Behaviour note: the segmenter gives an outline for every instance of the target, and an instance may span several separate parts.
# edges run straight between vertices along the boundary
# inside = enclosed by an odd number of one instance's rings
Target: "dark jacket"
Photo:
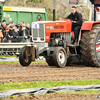
[[[31,34],[31,33],[29,28],[26,27],[25,32],[26,35],[29,39]]]
[[[72,12],[67,18],[64,19],[69,19],[73,21],[76,21],[76,23],[72,23],[72,27],[75,28],[77,26],[82,26],[82,21],[83,23],[82,19],[82,15],[76,11],[74,15],[73,14]]]
[[[14,32],[13,34],[13,38],[15,38],[19,36],[18,32]]]
[[[14,30],[9,30],[9,35],[12,36],[13,36]]]
[[[4,37],[8,38],[9,34],[9,32],[4,31],[3,33],[3,37]]]
[[[23,36],[23,32],[22,27],[21,25],[18,33],[19,33],[19,36]]]
[[[18,32],[15,32],[14,30],[13,37],[13,42],[18,42],[18,38],[17,37],[19,36]]]

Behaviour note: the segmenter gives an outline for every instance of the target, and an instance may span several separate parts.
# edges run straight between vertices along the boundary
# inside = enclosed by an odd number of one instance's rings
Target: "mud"
[[[100,98],[97,98],[96,95],[88,95],[74,94],[62,94],[56,93],[54,94],[44,95],[34,96],[34,94],[32,94],[29,96],[27,96],[19,95],[18,98],[15,99],[12,97],[8,99],[5,100],[96,100],[100,99]],[[2,99],[0,99],[0,100],[4,100]]]
[[[50,80],[54,81],[63,80],[75,80],[92,79],[100,79],[100,68],[96,67],[89,67],[88,65],[88,67],[82,64],[73,64],[69,66],[67,66],[64,68],[58,68],[55,66],[49,66],[45,63],[40,63],[36,64],[32,63],[30,66],[26,67],[24,67],[19,64],[1,64],[0,67],[0,83],[15,82],[24,82],[28,81],[26,82],[39,81],[45,81]]]

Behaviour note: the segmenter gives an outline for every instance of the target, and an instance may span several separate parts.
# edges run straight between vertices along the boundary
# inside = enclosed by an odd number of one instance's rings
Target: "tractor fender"
[[[93,25],[96,24],[100,24],[100,21],[92,21],[90,22],[85,22],[82,24],[81,31],[86,31],[84,30],[89,31],[91,30]]]

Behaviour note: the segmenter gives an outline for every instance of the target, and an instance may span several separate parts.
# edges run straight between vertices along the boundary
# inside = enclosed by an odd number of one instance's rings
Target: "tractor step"
[[[69,51],[71,56],[76,56],[77,55],[77,51],[76,48],[80,45],[75,45],[71,44],[66,46],[69,47]]]
[[[68,44],[67,47],[78,47],[80,45],[76,44],[78,45]]]

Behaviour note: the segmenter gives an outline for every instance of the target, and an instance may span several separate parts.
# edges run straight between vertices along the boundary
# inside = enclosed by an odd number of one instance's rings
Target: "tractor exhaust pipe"
[[[56,0],[53,0],[53,21],[55,21],[55,12],[56,4]]]
[[[53,21],[55,21],[55,10],[53,10]]]

